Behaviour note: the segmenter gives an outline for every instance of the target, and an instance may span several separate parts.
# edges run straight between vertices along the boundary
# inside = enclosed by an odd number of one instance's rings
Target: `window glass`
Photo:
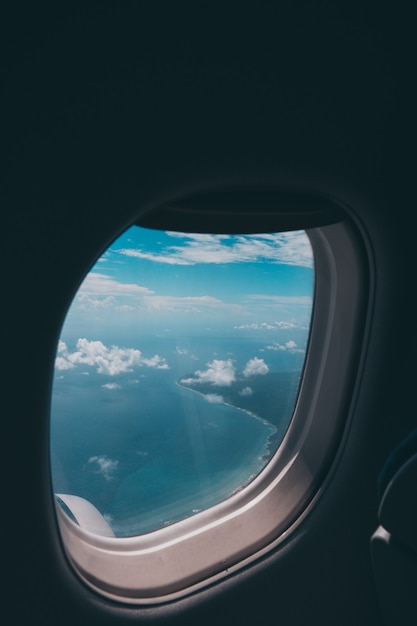
[[[264,468],[280,444],[291,421],[303,369],[311,319],[314,285],[313,253],[305,231],[271,234],[241,235],[192,234],[144,229],[134,226],[117,239],[98,260],[81,285],[68,312],[57,350],[51,412],[51,457],[53,488],[61,504],[67,494],[85,499],[97,509],[118,538],[147,533],[193,515],[216,504],[242,489]]]

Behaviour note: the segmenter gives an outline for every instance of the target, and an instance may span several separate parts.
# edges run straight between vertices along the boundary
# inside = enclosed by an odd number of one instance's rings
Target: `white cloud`
[[[214,297],[206,295],[201,296],[187,296],[183,297],[179,296],[147,296],[144,303],[149,311],[177,312],[186,313],[200,313],[204,310],[212,308],[216,308],[220,305],[223,305],[222,301]]]
[[[290,340],[285,343],[285,347],[289,350],[293,350],[297,348],[297,344],[292,340]]]
[[[284,330],[285,329],[292,329],[296,328],[296,326],[295,324],[291,322],[282,321],[278,321],[274,323],[277,327]]]
[[[193,385],[203,383],[209,383],[215,386],[229,386],[236,381],[236,371],[232,359],[222,360],[214,360],[207,364],[207,370],[196,370],[193,377],[180,379],[180,383]],[[254,357],[248,361],[243,371],[243,375],[247,378],[254,375],[264,375],[269,372],[269,368],[262,358]],[[253,392],[250,387],[246,387],[240,391],[240,395],[251,395]]]
[[[79,295],[98,296],[140,296],[152,294],[154,292],[149,289],[133,283],[121,283],[113,279],[111,276],[94,272],[90,272],[86,277],[80,287],[78,293]]]
[[[220,300],[210,295],[188,296],[157,295],[152,291],[140,285],[119,283],[105,275],[90,273],[78,291],[75,302],[78,309],[98,311],[111,308],[122,313],[127,313],[137,310],[150,312],[187,313],[196,314],[220,307],[226,308],[234,313],[239,312],[241,307],[234,305],[226,305]],[[126,297],[130,298],[128,302],[124,301]]]
[[[164,358],[163,358],[158,355],[155,355],[151,358],[142,358],[142,364],[152,368],[163,369],[169,369],[169,367]]]
[[[141,252],[140,250],[132,249],[121,249],[117,251],[123,255],[136,258],[172,265],[190,265],[191,263],[181,259],[174,256],[167,256],[163,254],[157,255],[150,253]]]
[[[66,370],[72,369],[76,366],[67,359],[68,351],[67,346],[65,342],[59,339],[57,351],[57,356],[55,360],[55,365],[56,369],[61,371]]]
[[[167,246],[160,254],[153,254],[134,249],[126,249],[117,250],[120,254],[166,264],[191,265],[199,263],[212,263],[216,264],[267,261],[274,263],[311,267],[313,260],[311,246],[307,237],[303,231],[296,231],[286,233],[251,235],[238,235],[240,236],[182,233],[167,232],[167,234],[176,239],[181,239],[182,245]]]
[[[290,340],[285,343],[281,344],[277,342],[273,342],[273,344],[266,346],[266,349],[270,350],[279,351],[287,351],[291,353],[304,353],[305,351],[304,349],[298,348],[297,344],[292,340]]]
[[[197,370],[193,378],[183,379],[180,382],[187,384],[209,383],[215,386],[229,386],[236,380],[235,369],[231,359],[223,360],[218,360],[216,359],[207,364],[207,370]]]
[[[76,301],[79,308],[84,309],[103,309],[111,307],[114,307],[116,302],[114,296],[100,297],[92,297],[84,293],[79,292],[76,297]]]
[[[141,351],[129,348],[129,349],[112,346],[109,348],[100,341],[90,341],[84,338],[80,338],[77,342],[77,351],[68,355],[68,359],[71,363],[78,364],[85,364],[97,368],[97,372],[101,374],[114,375],[131,371],[133,367],[141,365]]]
[[[247,301],[251,302],[251,303],[255,302],[258,304],[264,304],[290,306],[296,305],[301,306],[312,307],[312,296],[284,296],[280,295],[258,294],[250,294],[246,296]]]
[[[113,345],[109,348],[100,341],[90,341],[85,338],[80,338],[77,342],[77,350],[74,352],[69,352],[64,342],[59,346],[60,354],[56,360],[56,365],[57,369],[69,369],[81,364],[95,367],[98,373],[113,376],[123,373],[133,371],[134,368],[145,366],[160,369],[168,369],[169,367],[164,358],[156,355],[150,358],[144,357],[139,349],[127,348],[122,348]]]
[[[281,330],[292,329],[296,328],[295,324],[291,322],[280,321],[276,321],[272,323],[266,322],[256,322],[244,324],[239,325],[234,327],[235,329],[242,330],[275,330],[279,329]]]
[[[72,369],[76,366],[75,365],[69,361],[63,356],[57,356],[55,360],[55,365],[56,369],[61,371],[66,370]]]
[[[209,403],[218,404],[220,404],[224,402],[224,399],[222,395],[216,394],[205,394],[204,397]]]
[[[76,302],[78,308],[85,309],[103,309],[113,307],[120,311],[128,311],[133,309],[132,305],[125,303],[119,303],[118,299],[122,297],[134,298],[141,302],[145,296],[151,295],[155,292],[147,288],[133,283],[122,283],[116,280],[111,276],[92,271],[88,274],[81,285],[77,293]]]
[[[116,383],[107,383],[102,385],[102,387],[106,389],[113,390],[121,389],[121,385],[120,385]]]
[[[249,377],[255,375],[264,375],[269,372],[269,368],[263,359],[259,359],[258,357],[254,357],[248,361],[243,372],[244,377]]]
[[[286,351],[286,350],[285,346],[280,344],[276,342],[273,342],[275,343],[266,346],[266,349],[276,351]]]
[[[99,473],[107,480],[111,480],[115,471],[116,472],[119,461],[110,459],[105,455],[100,456],[93,456],[88,459],[88,464],[95,464],[97,467],[97,473]]]
[[[244,324],[237,326],[233,327],[236,329],[241,330],[276,330],[276,326],[266,322],[261,322],[263,323],[252,323]]]

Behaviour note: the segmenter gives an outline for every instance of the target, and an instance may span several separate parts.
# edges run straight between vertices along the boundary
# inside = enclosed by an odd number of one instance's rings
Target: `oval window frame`
[[[228,194],[202,196],[146,213],[137,221],[139,225],[192,232],[274,232],[303,228],[303,224],[312,244],[315,262],[315,295],[309,343],[299,395],[290,427],[273,458],[259,475],[245,488],[217,505],[172,525],[141,536],[122,538],[96,535],[77,524],[56,505],[57,521],[65,552],[74,570],[89,587],[110,599],[129,604],[159,604],[174,600],[232,574],[281,544],[301,519],[318,494],[336,453],[346,424],[359,362],[369,300],[369,265],[362,239],[352,221],[339,206],[328,200],[299,196],[291,194],[246,195],[246,206],[242,195]]]

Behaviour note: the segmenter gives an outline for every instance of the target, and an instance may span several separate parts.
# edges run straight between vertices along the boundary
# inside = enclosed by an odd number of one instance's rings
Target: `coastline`
[[[278,427],[267,419],[260,416],[255,413],[244,408],[223,400],[217,404],[229,407],[236,410],[242,411],[254,419],[260,422],[271,429],[266,441],[266,453],[261,457],[263,464],[261,471],[272,457],[278,448],[282,438],[277,442],[277,435],[279,431]],[[190,391],[205,399],[207,394],[203,393],[203,392],[181,383],[179,379],[174,383],[183,389]]]
[[[279,429],[267,419],[260,416],[255,413],[244,408],[223,400],[218,403],[241,411],[242,411],[265,424],[267,426],[269,426],[275,429],[275,431]],[[175,384],[184,389],[191,391],[204,398],[208,395],[191,387],[187,386],[183,384],[178,380]]]

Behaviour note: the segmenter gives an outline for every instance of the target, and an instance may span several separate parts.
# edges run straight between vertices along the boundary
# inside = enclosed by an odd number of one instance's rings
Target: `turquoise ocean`
[[[105,376],[88,367],[55,373],[51,414],[51,467],[54,492],[81,496],[94,504],[110,524],[116,536],[122,537],[147,533],[204,510],[225,499],[246,485],[263,469],[285,434],[296,398],[302,363],[277,352],[262,356],[269,365],[268,375],[237,379],[233,387],[205,386],[185,386],[179,382],[214,358],[227,358],[231,353],[238,373],[248,359],[259,353],[260,347],[255,341],[228,343],[228,354],[220,353],[224,344],[201,340],[194,344],[194,350],[176,350],[175,339],[159,338],[157,350],[153,341],[152,352],[167,355],[168,369],[141,368],[115,376]],[[241,396],[241,389],[250,385],[251,397]],[[282,407],[275,406],[278,397]]]

